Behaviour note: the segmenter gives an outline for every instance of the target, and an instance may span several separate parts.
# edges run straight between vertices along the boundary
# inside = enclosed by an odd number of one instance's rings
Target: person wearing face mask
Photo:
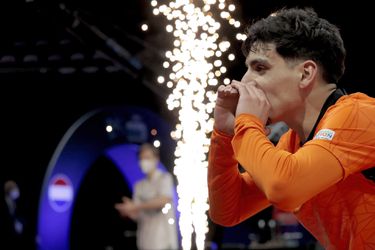
[[[126,197],[122,197],[122,202],[114,205],[122,217],[132,219],[137,222],[137,246],[139,250],[147,250],[178,249],[177,230],[175,222],[176,222],[173,205],[173,180],[171,174],[165,172],[161,172],[158,168],[159,160],[159,153],[157,149],[150,144],[146,143],[141,145],[138,153],[139,161],[139,165],[142,171],[147,176],[135,184],[133,199]]]
[[[1,233],[1,245],[0,250],[3,247],[7,249],[21,249],[21,244],[24,242],[23,238],[24,232],[24,228],[23,221],[20,217],[18,203],[20,195],[19,187],[16,182],[12,180],[9,180],[4,183],[4,197],[3,204],[5,205],[1,210],[1,217],[0,221]]]

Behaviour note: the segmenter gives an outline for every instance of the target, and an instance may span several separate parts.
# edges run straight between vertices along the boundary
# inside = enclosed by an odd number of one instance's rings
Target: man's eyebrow
[[[247,66],[251,66],[259,64],[264,64],[262,65],[270,66],[270,64],[268,60],[260,58],[256,58],[258,59],[247,60],[245,61],[245,65]]]

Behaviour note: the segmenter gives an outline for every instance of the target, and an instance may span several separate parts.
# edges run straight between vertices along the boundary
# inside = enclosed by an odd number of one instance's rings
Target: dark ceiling
[[[2,32],[0,43],[0,78],[11,88],[10,83],[19,80],[28,86],[34,78],[38,83],[33,85],[39,94],[38,86],[44,87],[44,83],[54,90],[60,88],[71,94],[78,88],[87,88],[94,95],[96,85],[101,96],[104,84],[108,86],[117,81],[123,82],[107,88],[113,94],[113,89],[126,87],[126,91],[120,91],[124,100],[129,88],[144,87],[158,98],[164,98],[167,94],[166,89],[152,87],[164,57],[163,52],[171,44],[165,38],[163,18],[152,16],[149,0],[126,1],[110,0],[98,0],[94,1],[84,0],[6,0],[0,2],[0,28]],[[372,93],[369,87],[369,74],[371,65],[368,60],[372,52],[369,48],[371,44],[370,34],[372,25],[369,3],[362,0],[355,3],[346,1],[300,0],[286,0],[282,1],[268,0],[239,0],[234,2],[239,6],[237,16],[244,24],[255,18],[264,16],[280,7],[297,5],[302,6],[312,6],[320,15],[340,26],[348,52],[346,74],[341,82],[350,92],[359,91]],[[242,58],[240,54],[237,61],[228,66],[228,77],[239,78],[243,72]],[[142,23],[147,23],[151,26],[148,32],[141,32],[140,27]],[[235,43],[232,49],[238,54],[240,43]],[[78,79],[81,84],[73,84],[71,79]],[[18,94],[24,90],[17,85],[16,90]],[[133,92],[128,98],[134,98]],[[225,36],[235,36],[229,33]],[[152,106],[161,102],[157,101]]]

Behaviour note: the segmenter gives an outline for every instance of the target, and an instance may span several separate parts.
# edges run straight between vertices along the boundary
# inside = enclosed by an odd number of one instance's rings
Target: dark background
[[[0,2],[0,59],[1,147],[2,165],[0,169],[0,183],[9,178],[15,179],[19,183],[23,200],[30,238],[34,237],[39,193],[47,165],[59,141],[74,121],[87,112],[98,107],[117,105],[132,105],[146,107],[163,117],[172,125],[176,120],[175,113],[167,111],[165,101],[168,93],[166,87],[156,87],[155,80],[158,74],[156,65],[163,63],[162,50],[169,42],[159,42],[164,30],[157,26],[164,17],[152,17],[149,1],[145,0],[129,1],[107,0],[26,1],[13,0]],[[238,10],[238,18],[244,23],[266,15],[280,7],[289,6],[311,6],[323,17],[334,23],[340,28],[347,50],[347,67],[345,76],[340,81],[349,93],[359,91],[375,96],[372,79],[373,71],[373,48],[372,35],[374,22],[369,1],[306,1],[242,0],[236,3]],[[129,53],[129,57],[120,56],[112,51],[96,33],[89,29],[94,25],[107,35],[116,39]],[[237,60],[228,66],[227,77],[239,79],[245,71],[240,50],[240,42],[233,42],[232,49],[237,56]],[[81,17],[90,25],[79,23],[74,26],[74,15]],[[146,33],[140,31],[140,25],[145,22],[150,24],[150,30]],[[78,53],[83,56],[74,59],[73,55]],[[74,73],[69,73],[70,68],[74,68]],[[63,10],[62,3],[69,11]],[[226,34],[230,37],[235,34]]]

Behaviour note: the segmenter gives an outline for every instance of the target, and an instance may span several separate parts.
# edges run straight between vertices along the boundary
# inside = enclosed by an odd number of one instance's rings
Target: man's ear
[[[301,79],[300,80],[299,87],[303,89],[309,87],[312,83],[316,76],[318,69],[317,65],[314,61],[310,60],[306,60],[301,63],[300,66]]]

